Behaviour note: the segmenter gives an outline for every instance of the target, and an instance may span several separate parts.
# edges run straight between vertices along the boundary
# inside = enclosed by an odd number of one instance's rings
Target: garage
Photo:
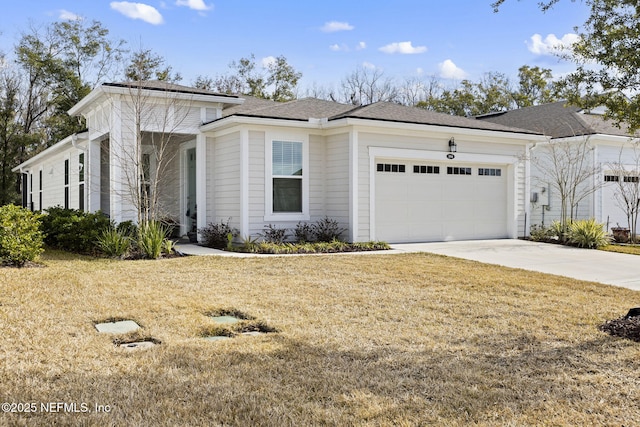
[[[509,237],[508,205],[509,201],[507,165],[456,162],[414,161],[381,158],[375,160],[375,227],[377,239],[389,242],[443,241],[500,238]]]

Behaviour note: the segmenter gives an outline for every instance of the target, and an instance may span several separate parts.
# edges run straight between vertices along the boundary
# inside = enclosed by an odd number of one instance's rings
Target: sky
[[[0,49],[10,61],[13,47],[23,32],[58,20],[83,19],[100,21],[112,38],[126,40],[130,50],[151,49],[183,76],[182,84],[191,84],[199,76],[214,76],[230,72],[229,63],[254,54],[258,65],[265,64],[275,57],[284,56],[289,64],[303,74],[299,88],[320,87],[338,87],[341,80],[358,68],[381,71],[385,76],[396,79],[437,77],[453,85],[463,79],[478,81],[486,72],[502,72],[514,80],[521,65],[537,66],[551,69],[556,77],[574,70],[573,64],[559,60],[552,52],[561,45],[576,39],[576,27],[581,27],[588,15],[588,8],[580,1],[562,0],[546,14],[537,9],[538,0],[507,0],[498,13],[494,13],[490,0],[155,0],[124,1],[92,0],[5,0],[0,15]]]

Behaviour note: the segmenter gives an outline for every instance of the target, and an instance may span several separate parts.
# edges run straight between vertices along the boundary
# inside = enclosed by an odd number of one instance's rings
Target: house
[[[163,82],[146,82],[142,84],[112,83],[100,85],[68,112],[86,118],[87,131],[71,136],[14,168],[23,175],[23,204],[37,211],[55,205],[105,212],[116,222],[136,219],[136,207],[130,196],[141,186],[157,180],[156,194],[163,215],[180,223],[181,233],[227,219],[244,236],[256,236],[269,224],[293,229],[297,223],[331,217],[347,229],[345,238],[351,241],[383,240],[390,242],[434,241],[493,238],[513,238],[528,233],[527,214],[529,210],[528,150],[535,144],[547,140],[537,132],[485,121],[442,114],[384,102],[363,106],[348,105],[316,99],[302,99],[284,103],[215,93]],[[131,166],[137,157],[146,166],[148,182],[137,182]],[[163,167],[158,166],[161,154]]]
[[[603,111],[599,109],[587,111],[561,101],[511,111],[491,114],[477,117],[481,121],[522,128],[541,133],[549,138],[549,142],[536,144],[531,150],[531,224],[549,224],[553,220],[560,220],[560,197],[556,186],[551,184],[548,161],[554,154],[550,153],[551,147],[583,147],[585,151],[583,174],[584,180],[578,188],[586,196],[577,203],[575,218],[580,219],[594,218],[605,225],[607,231],[616,226],[628,227],[628,219],[620,199],[620,184],[636,184],[640,178],[640,153],[637,146],[638,139],[630,136],[626,130],[603,118]],[[574,151],[573,156],[576,161],[578,153]]]

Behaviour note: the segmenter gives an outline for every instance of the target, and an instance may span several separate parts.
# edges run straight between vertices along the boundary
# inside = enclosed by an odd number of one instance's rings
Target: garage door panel
[[[393,160],[376,160],[394,164],[405,163],[405,173],[377,172],[375,176],[376,238],[392,242],[431,241],[495,238],[507,237],[507,205],[508,201],[506,172],[502,166],[501,176],[479,176],[478,169],[487,165],[471,165],[472,175],[461,175],[447,174],[447,164],[432,163],[432,166],[439,166],[440,173],[413,173],[414,168],[412,162]]]

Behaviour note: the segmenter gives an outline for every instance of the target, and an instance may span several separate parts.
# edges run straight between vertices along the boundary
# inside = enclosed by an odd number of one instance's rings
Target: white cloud
[[[261,59],[261,64],[263,68],[267,68],[271,65],[276,63],[276,58],[272,56],[268,56]]]
[[[405,42],[395,42],[379,48],[379,50],[385,53],[390,54],[397,54],[395,53],[404,54],[416,54],[423,53],[427,51],[427,46],[419,46],[413,47],[411,41],[407,41]]]
[[[463,70],[457,66],[456,66],[454,62],[448,59],[438,65],[440,73],[440,77],[448,79],[454,79],[458,80],[466,78],[467,73]]]
[[[121,1],[123,2],[111,2],[110,7],[125,16],[132,19],[138,19],[154,25],[158,25],[164,22],[161,14],[153,7],[146,4]]]
[[[362,65],[363,68],[373,70],[377,69],[377,67],[373,64],[369,62],[363,62]]]
[[[205,0],[177,0],[176,3],[177,6],[185,6],[190,8],[191,9],[199,11],[207,11],[212,9],[214,5],[208,5],[203,1]]]
[[[534,34],[527,43],[529,51],[537,55],[552,55],[562,53],[568,51],[572,44],[573,44],[579,40],[579,36],[577,34],[570,33],[563,35],[560,39],[553,34],[549,34],[543,39],[540,34]]]
[[[352,50],[347,44],[343,43],[339,44],[337,43],[329,46],[329,50],[336,51],[349,52]],[[353,48],[357,51],[366,49],[366,43],[364,42],[360,42]]]
[[[424,73],[424,69],[420,67],[419,66],[416,70],[416,74],[419,75],[423,75]]]
[[[354,28],[355,27],[346,22],[330,21],[332,22],[326,22],[322,28],[321,26],[321,31],[329,33],[333,32],[346,31],[353,30]]]
[[[59,19],[72,21],[81,20],[82,18],[78,15],[72,12],[63,9],[59,11]]]

